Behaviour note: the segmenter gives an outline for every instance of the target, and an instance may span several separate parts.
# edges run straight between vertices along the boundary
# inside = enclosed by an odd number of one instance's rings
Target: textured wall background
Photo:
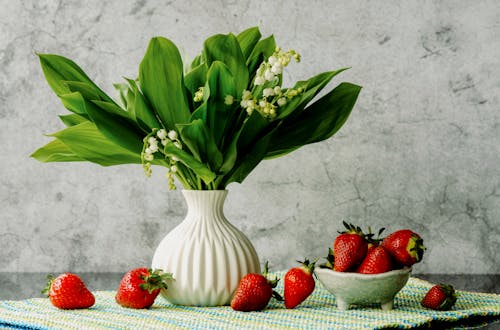
[[[18,1],[0,0],[0,271],[121,271],[150,262],[156,244],[182,219],[186,209],[180,192],[168,192],[163,168],[156,169],[151,179],[145,178],[140,166],[101,167],[84,163],[42,164],[28,157],[30,153],[50,140],[42,135],[63,128],[56,115],[66,112],[44,80],[34,51],[54,53],[73,58],[105,91],[113,93],[112,83],[137,75],[138,66],[151,36],[164,35],[179,44],[188,59],[200,52],[203,40],[211,34],[233,32],[258,24],[264,35],[273,33],[282,48],[294,48],[304,56],[301,64],[290,66],[286,82],[305,78],[321,71],[352,66],[331,85],[347,80],[365,86],[351,117],[336,137],[320,144],[308,146],[284,158],[265,162],[241,185],[231,185],[225,214],[252,239],[262,260],[270,260],[275,269],[289,267],[300,256],[324,256],[344,218],[371,227],[385,226],[392,230],[410,227],[423,235],[428,249],[424,262],[415,267],[415,272],[442,273],[500,273],[500,38],[500,4],[495,1],[289,1],[87,1]]]

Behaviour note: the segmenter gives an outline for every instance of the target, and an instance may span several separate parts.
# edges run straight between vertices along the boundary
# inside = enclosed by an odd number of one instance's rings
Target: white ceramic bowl
[[[405,286],[410,276],[411,268],[405,268],[391,271],[379,274],[361,274],[349,272],[339,272],[325,268],[316,268],[315,273],[320,281],[328,291],[335,295],[337,308],[341,310],[348,310],[350,306],[354,304],[360,306],[377,303],[380,303],[383,310],[389,310],[393,309],[393,303],[395,295]]]

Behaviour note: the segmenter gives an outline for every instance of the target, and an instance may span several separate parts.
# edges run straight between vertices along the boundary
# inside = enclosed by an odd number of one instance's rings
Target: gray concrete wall
[[[66,112],[44,80],[34,52],[57,53],[74,59],[104,89],[113,94],[112,83],[135,75],[150,38],[159,34],[175,41],[189,59],[200,51],[203,40],[214,33],[238,32],[257,23],[265,35],[273,33],[283,48],[293,48],[302,54],[303,63],[291,65],[284,79],[290,83],[317,73],[346,66],[353,67],[333,82],[349,81],[365,86],[350,119],[335,137],[323,143],[308,146],[288,156],[260,164],[242,185],[231,185],[225,210],[228,217],[251,238],[262,260],[269,260],[276,270],[288,267],[301,256],[324,256],[344,218],[364,226],[413,229],[423,236],[428,249],[423,262],[415,267],[415,272],[440,273],[500,273],[500,37],[500,2],[493,1],[287,1],[18,1],[0,0],[0,271],[121,271],[149,263],[156,245],[182,219],[186,209],[180,191],[168,192],[164,168],[156,168],[151,179],[146,179],[140,166],[101,167],[86,163],[42,164],[28,157],[30,153],[50,140],[42,135],[63,128],[56,115]]]

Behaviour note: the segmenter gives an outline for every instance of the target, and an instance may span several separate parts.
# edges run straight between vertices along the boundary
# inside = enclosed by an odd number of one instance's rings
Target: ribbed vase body
[[[174,280],[168,283],[168,289],[161,292],[162,296],[172,303],[182,305],[209,306],[228,305],[241,278],[248,273],[260,272],[260,265],[255,249],[245,235],[230,223],[224,215],[223,210],[224,201],[227,195],[227,190],[206,191],[190,190],[182,190],[183,194],[187,203],[188,209],[186,218],[163,239],[155,252],[152,263],[152,269],[159,268],[167,272],[173,273]]]

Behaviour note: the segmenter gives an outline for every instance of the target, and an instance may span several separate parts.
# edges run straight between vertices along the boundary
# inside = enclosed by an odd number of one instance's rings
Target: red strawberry
[[[306,258],[304,262],[297,261],[303,266],[290,269],[286,274],[284,278],[284,300],[286,308],[290,309],[294,308],[305,300],[314,290],[315,286],[315,282],[313,277],[313,273],[316,261],[311,263]]]
[[[343,232],[334,240],[334,271],[345,272],[354,269],[366,256],[368,244],[361,229],[345,222],[342,222],[347,229],[348,230]]]
[[[423,244],[423,239],[417,234],[408,229],[404,229],[392,233],[382,241],[381,246],[385,248],[399,264],[406,266],[410,266],[420,261],[421,261],[425,248]]]
[[[47,294],[54,306],[61,309],[82,309],[91,307],[95,302],[95,297],[86,287],[84,283],[77,275],[70,273],[64,273],[55,278],[51,275],[47,276],[48,281],[47,286],[41,293]]]
[[[273,296],[278,300],[282,300],[281,296],[272,289],[276,287],[279,280],[278,278],[271,280],[267,279],[268,266],[267,261],[264,268],[264,273],[262,274],[251,273],[244,276],[240,281],[231,302],[231,306],[234,310],[247,312],[248,311],[260,311],[266,307]]]
[[[424,307],[436,310],[449,310],[455,303],[457,299],[457,296],[453,287],[453,286],[445,284],[439,284],[432,287],[427,293],[421,302],[421,305]]]
[[[357,273],[370,274],[374,274],[383,273],[389,271],[393,269],[393,264],[391,255],[381,246],[373,246],[369,250],[366,257],[356,271]]]
[[[124,307],[138,309],[149,308],[154,302],[159,293],[162,288],[167,288],[166,280],[172,279],[172,274],[168,273],[162,273],[162,271],[158,269],[154,270],[145,268],[138,268],[130,271],[124,275],[120,283],[115,299],[117,303]]]

